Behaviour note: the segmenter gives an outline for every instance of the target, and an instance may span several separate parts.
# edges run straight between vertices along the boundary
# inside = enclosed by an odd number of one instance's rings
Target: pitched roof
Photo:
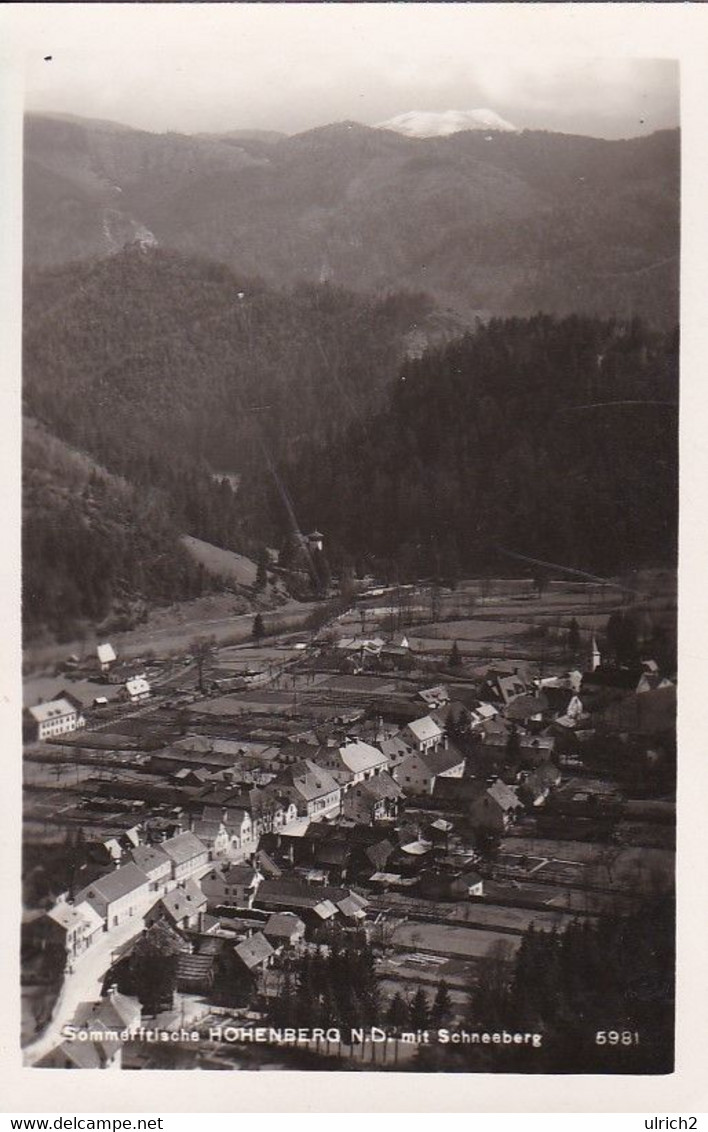
[[[30,714],[37,723],[42,723],[51,721],[55,719],[62,718],[67,715],[74,715],[77,711],[76,707],[70,703],[67,699],[63,698],[40,704],[33,706],[28,709]]]
[[[449,689],[444,685],[441,684],[436,686],[418,691],[417,695],[430,707],[438,707],[448,702],[450,698]]]
[[[214,955],[210,953],[192,954],[185,952],[179,954],[177,972],[178,984],[192,983],[203,984],[211,980],[215,960]]]
[[[250,823],[250,816],[245,808],[225,804],[216,806],[205,805],[202,811],[201,820],[209,822],[217,822],[222,823],[227,826],[242,826],[246,818]]]
[[[259,889],[257,899],[259,903],[271,903],[276,902],[302,908],[315,910],[317,906],[326,901],[336,902],[348,896],[349,892],[346,888],[320,885],[310,885],[300,881],[285,879],[263,881]]]
[[[431,775],[437,776],[453,768],[458,766],[465,761],[459,750],[450,744],[447,748],[442,748],[435,751],[431,751],[425,752],[418,756],[428,770]]]
[[[498,676],[497,683],[500,691],[504,700],[508,703],[516,696],[525,692],[526,688],[525,682],[517,675],[510,675],[508,676]]]
[[[198,856],[208,852],[207,848],[192,832],[183,832],[161,843],[161,850],[177,865],[183,864]]]
[[[385,756],[381,751],[367,743],[360,740],[350,740],[338,749],[344,765],[355,774],[379,767],[387,761]]]
[[[275,780],[275,786],[290,786],[306,801],[314,800],[328,794],[339,791],[339,785],[328,771],[318,766],[310,760],[306,758],[282,771]]]
[[[366,914],[363,907],[355,900],[350,896],[348,896],[337,902],[337,906],[340,911],[346,918],[358,920],[365,918]]]
[[[484,782],[468,777],[437,777],[434,784],[433,798],[449,801],[472,801],[481,795],[485,790]]]
[[[98,1029],[102,1026],[108,1029],[119,1029],[128,1028],[139,1022],[141,1015],[141,1007],[137,999],[121,994],[116,991],[111,991],[108,996],[98,1002],[87,1004],[79,1008],[79,1018],[81,1026],[93,1030]]]
[[[177,922],[187,916],[193,915],[203,909],[206,905],[206,898],[197,883],[191,879],[186,882],[184,888],[175,889],[163,895],[155,904],[162,906],[170,918]]]
[[[380,799],[396,799],[402,797],[403,790],[388,773],[384,771],[354,786],[351,792],[354,796],[364,796],[375,800]]]
[[[384,840],[368,847],[365,851],[365,855],[376,868],[383,868],[395,851],[395,846],[388,840]]]
[[[536,777],[545,785],[553,785],[558,783],[561,777],[559,769],[551,761],[547,761],[540,764],[534,772]]]
[[[429,715],[412,721],[407,725],[409,729],[419,742],[438,739],[442,736],[443,732],[442,728]]]
[[[454,827],[452,822],[442,818],[438,818],[430,823],[430,827],[438,832],[449,833]]]
[[[258,849],[256,856],[256,861],[259,869],[266,878],[276,879],[281,877],[283,871],[264,849]]]
[[[477,885],[483,881],[481,874],[474,870],[470,869],[465,871],[460,875],[459,880],[470,886]]]
[[[413,748],[408,741],[406,741],[400,732],[392,737],[382,740],[379,745],[382,752],[386,757],[389,762],[398,761],[409,754],[413,752]]]
[[[253,866],[244,864],[233,864],[224,875],[224,879],[227,884],[251,886],[258,880],[259,874]]]
[[[333,916],[337,914],[338,910],[337,906],[331,901],[327,899],[319,902],[311,910],[323,920],[329,919]]]
[[[127,680],[125,685],[129,695],[134,696],[144,694],[150,692],[150,684],[143,676],[138,676],[131,679]]]
[[[526,693],[516,697],[507,705],[505,714],[508,719],[519,720],[524,720],[548,710],[549,706],[548,700],[543,693],[535,695],[530,693]]]
[[[47,917],[68,931],[75,927],[82,925],[95,929],[102,927],[103,921],[94,908],[86,900],[77,905],[71,905],[65,902],[59,903],[47,913]]]
[[[234,949],[235,953],[249,970],[268,960],[274,953],[273,948],[262,932],[258,932],[247,939],[236,945]]]
[[[108,664],[114,662],[116,659],[116,654],[114,648],[110,643],[106,642],[107,643],[98,644],[96,649],[99,662],[103,664]]]
[[[278,912],[272,914],[263,929],[265,935],[280,939],[280,938],[291,939],[294,935],[303,933],[305,929],[305,924],[298,916],[290,912]]]
[[[139,888],[149,884],[149,877],[135,864],[130,862],[99,878],[80,894],[81,899],[91,899],[91,894],[95,893],[109,903],[113,902],[118,899]]]
[[[119,1043],[106,1044],[93,1040],[88,1041],[68,1040],[48,1052],[40,1061],[39,1065],[45,1064],[50,1065],[54,1063],[59,1052],[78,1069],[102,1069],[105,1061],[101,1053],[110,1055],[118,1047]]]
[[[170,858],[158,846],[150,845],[140,845],[131,851],[132,860],[140,869],[146,873],[170,862]]]
[[[204,768],[198,767],[183,767],[173,775],[176,780],[185,780],[189,778],[196,778],[198,782],[204,783],[210,780],[212,776],[210,771]]]
[[[199,838],[205,841],[215,841],[219,835],[226,832],[225,826],[219,821],[212,821],[198,820],[193,823],[192,832]]]
[[[555,746],[555,739],[552,735],[544,734],[537,735],[524,735],[520,737],[520,744],[523,749],[527,749],[543,751],[552,751]]]
[[[497,779],[492,785],[488,787],[486,793],[495,800],[502,809],[506,811],[518,808],[522,805],[515,791],[500,779]]]

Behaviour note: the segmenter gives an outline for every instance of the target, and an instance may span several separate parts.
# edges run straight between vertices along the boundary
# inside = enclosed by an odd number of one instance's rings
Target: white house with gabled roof
[[[41,703],[27,709],[25,716],[27,727],[32,737],[39,741],[48,740],[74,731],[85,726],[85,718],[77,706],[64,697],[45,703]]]
[[[445,738],[444,729],[429,715],[428,715],[408,723],[403,731],[404,737],[411,739],[411,745],[420,753],[436,750],[443,742]]]

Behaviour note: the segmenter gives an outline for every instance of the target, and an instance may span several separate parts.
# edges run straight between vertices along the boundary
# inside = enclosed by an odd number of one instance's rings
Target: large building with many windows
[[[26,710],[25,717],[25,729],[28,738],[42,741],[72,732],[85,725],[85,720],[78,707],[67,699],[61,698],[56,700],[36,705]]]

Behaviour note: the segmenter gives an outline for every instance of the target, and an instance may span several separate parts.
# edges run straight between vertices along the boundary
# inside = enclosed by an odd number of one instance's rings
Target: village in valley
[[[543,1007],[530,1009],[533,948],[612,938],[610,927],[671,896],[674,884],[676,659],[674,578],[669,571],[641,571],[628,578],[583,580],[550,570],[513,577],[437,579],[396,586],[371,576],[333,580],[319,601],[304,607],[300,625],[258,613],[235,641],[196,632],[140,652],[129,631],[26,666],[22,975],[24,1058],[30,1066],[64,1068],[468,1069],[490,1065],[469,1060],[478,1047],[447,1052],[444,1064],[424,1047],[428,1035],[544,1025]],[[513,1068],[516,1048],[498,1051],[497,1070]],[[326,555],[326,533],[307,536],[313,554]],[[588,1043],[596,1039],[593,1008],[588,1004]],[[609,1017],[604,1027],[620,1030],[629,1020]],[[267,585],[278,580],[274,557],[267,567]],[[507,1018],[498,1003],[517,1003]]]

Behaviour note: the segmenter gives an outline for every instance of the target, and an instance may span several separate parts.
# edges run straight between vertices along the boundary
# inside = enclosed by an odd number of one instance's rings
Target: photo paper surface
[[[23,1084],[49,1070],[117,1070],[105,1080],[211,1080],[228,1094],[227,1071],[326,1089],[326,1074],[364,1073],[377,1094],[445,1076],[454,1090],[516,1080],[642,1078],[649,1097],[681,1069],[676,1047],[677,607],[682,215],[682,55],[597,37],[583,50],[557,14],[455,5],[244,5],[194,7],[148,5],[79,7],[87,25],[53,12],[56,37],[26,33],[22,84],[22,775],[19,1059]],[[546,20],[559,40],[531,56],[526,36]],[[112,44],[96,41],[110,13]]]

